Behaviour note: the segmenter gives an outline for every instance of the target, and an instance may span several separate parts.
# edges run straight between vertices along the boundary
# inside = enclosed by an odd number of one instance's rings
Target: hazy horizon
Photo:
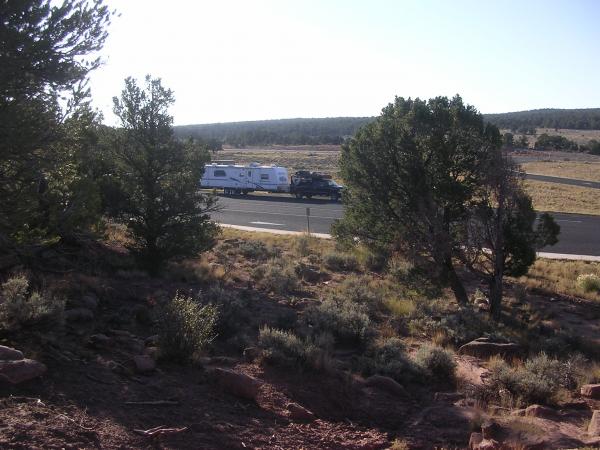
[[[440,95],[452,96],[457,93],[485,114],[552,108],[591,108],[600,106],[600,91],[596,87],[593,75],[600,73],[600,62],[597,58],[600,29],[596,25],[600,12],[600,4],[591,0],[518,2],[514,0],[491,4],[469,0],[450,3],[430,0],[418,2],[373,1],[368,4],[356,1],[306,1],[299,3],[270,1],[172,2],[168,4],[154,0],[107,0],[107,4],[121,15],[113,19],[106,45],[101,54],[104,64],[91,75],[93,104],[103,112],[107,123],[116,123],[112,111],[112,97],[120,94],[127,76],[143,79],[145,73],[161,78],[165,86],[174,91],[176,102],[171,111],[176,125],[201,124],[296,118],[351,117],[375,116],[396,96],[428,98]]]

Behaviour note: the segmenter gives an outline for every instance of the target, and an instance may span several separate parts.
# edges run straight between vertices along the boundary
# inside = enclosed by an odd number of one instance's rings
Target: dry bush
[[[358,270],[359,266],[358,260],[356,256],[352,254],[333,251],[325,254],[323,258],[323,262],[326,268],[332,271],[354,271]]]
[[[306,257],[310,255],[315,253],[314,247],[318,245],[315,238],[308,234],[303,234],[296,237],[294,241],[294,247],[296,254],[302,257]]]
[[[178,293],[172,300],[157,308],[157,324],[159,332],[159,344],[160,356],[165,359],[180,362],[187,362],[209,345],[215,337],[215,328],[218,316],[218,309],[212,305],[203,306],[193,298],[184,296]]]
[[[312,339],[304,339],[289,331],[281,330],[265,326],[259,330],[259,345],[263,350],[264,359],[269,363],[291,367],[300,367],[321,370],[327,369],[330,365],[330,355],[333,344],[333,338],[325,333]]]
[[[6,330],[11,330],[18,329],[24,326],[33,326],[46,325],[54,327],[62,325],[65,305],[65,301],[63,298],[54,296],[47,292],[39,292],[35,291],[31,292],[29,280],[23,275],[18,275],[10,278],[0,286],[0,327]]]
[[[271,258],[279,257],[281,254],[281,250],[277,247],[270,245],[268,245],[261,241],[255,240],[246,240],[239,245],[239,250],[240,254],[246,258],[256,260],[265,260]]]
[[[164,273],[165,278],[174,281],[191,283],[211,283],[222,280],[225,276],[225,269],[220,265],[212,264],[205,260],[183,260],[185,261],[169,263]]]
[[[294,293],[299,288],[299,280],[294,268],[289,261],[279,258],[268,262],[267,264],[255,268],[252,275],[254,279],[258,282],[260,287],[268,291],[278,294]]]
[[[377,341],[370,345],[362,356],[355,360],[356,369],[366,376],[378,374],[390,377],[401,383],[410,383],[422,377],[422,372],[418,366],[416,366],[406,353],[404,345],[400,339],[396,337],[389,338]]]
[[[315,334],[330,333],[342,342],[361,343],[367,339],[370,322],[366,306],[343,298],[327,298],[321,304],[307,308],[304,313],[303,319],[312,329]]]
[[[418,351],[415,356],[415,361],[423,370],[426,374],[437,381],[446,382],[454,382],[455,378],[456,365],[453,354],[452,352],[441,347],[428,345],[423,345]]]

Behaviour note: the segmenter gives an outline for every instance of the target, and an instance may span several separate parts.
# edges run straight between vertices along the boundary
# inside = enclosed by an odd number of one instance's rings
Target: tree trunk
[[[458,303],[464,305],[468,303],[468,296],[463,284],[457,274],[452,264],[451,259],[448,259],[445,264],[445,273],[446,277]]]
[[[489,281],[490,293],[490,313],[492,317],[496,320],[499,320],[502,308],[503,286],[502,274],[491,277]]]

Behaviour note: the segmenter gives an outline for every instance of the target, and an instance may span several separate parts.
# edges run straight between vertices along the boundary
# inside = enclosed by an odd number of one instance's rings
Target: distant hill
[[[374,119],[370,117],[336,117],[334,118],[305,118],[219,123],[175,126],[175,136],[182,138],[191,137],[209,142],[215,142],[240,147],[251,145],[267,145],[272,144],[295,145],[339,144],[352,135],[361,127]],[[591,109],[545,109],[484,115],[485,119],[501,128],[527,133],[536,128],[558,128],[586,130],[591,129],[600,129],[600,107]]]
[[[510,129],[518,132],[533,128],[548,128],[590,130],[600,130],[600,108],[592,108],[588,109],[541,109],[525,111],[494,114],[488,114],[484,115],[486,119],[497,126],[502,129]]]
[[[293,145],[339,144],[352,135],[363,125],[373,119],[368,117],[338,117],[336,118],[306,118],[271,120],[176,126],[175,135],[181,138],[197,138],[207,141],[216,141],[235,146],[276,144]]]

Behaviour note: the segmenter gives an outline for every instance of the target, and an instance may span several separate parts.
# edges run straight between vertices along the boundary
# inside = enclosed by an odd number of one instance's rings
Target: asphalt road
[[[222,210],[213,214],[214,219],[221,223],[235,225],[293,231],[305,231],[307,226],[306,213],[306,208],[310,207],[310,226],[311,232],[320,233],[329,233],[331,225],[335,219],[341,218],[343,214],[343,208],[342,204],[328,200],[312,199],[297,200],[287,195],[266,195],[257,194],[241,197],[229,197],[221,196],[219,202]],[[560,242],[554,246],[541,250],[546,252],[600,256],[600,216],[558,213],[552,213],[556,221],[561,227]]]
[[[586,181],[584,180],[567,178],[551,176],[532,174],[526,174],[526,179],[548,182],[556,183],[589,188],[600,189],[600,182]]]

